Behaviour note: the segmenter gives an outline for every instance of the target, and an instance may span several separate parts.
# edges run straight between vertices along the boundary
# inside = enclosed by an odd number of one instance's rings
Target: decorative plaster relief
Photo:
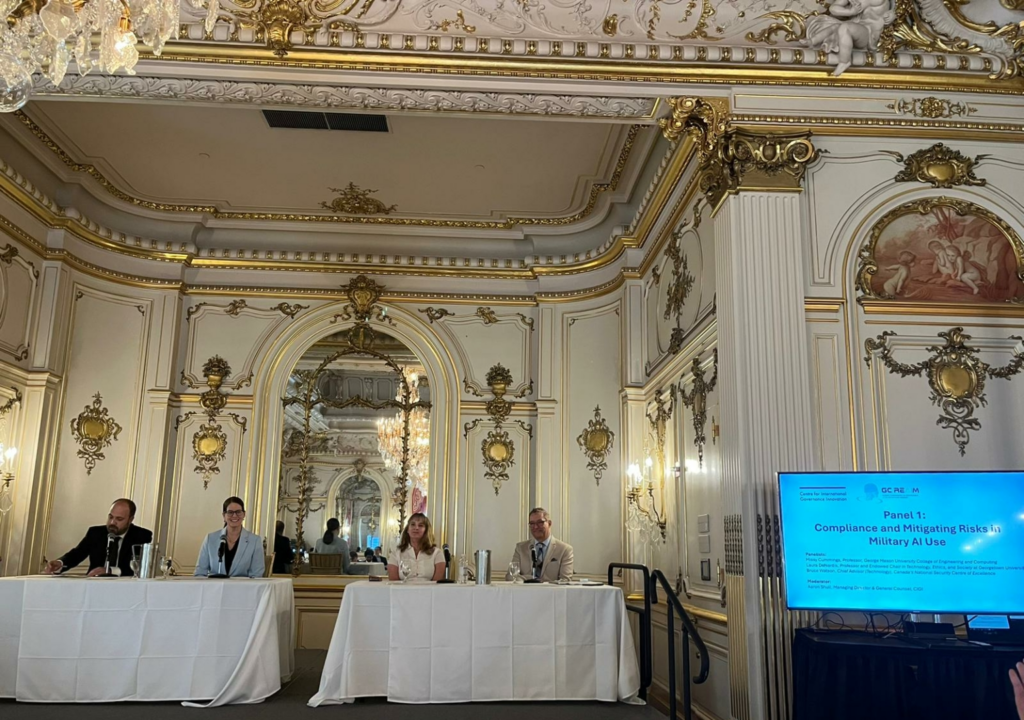
[[[481,306],[472,314],[449,315],[440,325],[452,340],[466,373],[463,382],[465,393],[477,397],[483,397],[488,384],[481,377],[495,364],[504,364],[515,378],[522,378],[521,385],[508,389],[509,396],[521,398],[533,393],[534,382],[531,376],[534,319],[520,313],[510,314],[498,314],[491,307]]]
[[[0,249],[0,351],[8,354],[16,360],[23,360],[28,357],[30,346],[31,320],[34,309],[39,272],[32,262],[21,257],[17,247],[9,244]]]
[[[350,109],[384,111],[419,111],[435,113],[468,113],[616,118],[645,120],[652,118],[657,101],[655,97],[604,97],[598,96],[456,91],[434,89],[380,88],[301,84],[242,82],[198,79],[133,76],[82,76],[69,74],[57,88],[40,75],[34,77],[35,93],[42,95],[61,95],[110,99],[186,101],[213,104],[236,104],[346,110]]]
[[[302,310],[309,306],[285,303],[264,309],[249,306],[243,298],[223,305],[201,301],[189,308],[185,315],[189,325],[189,333],[186,365],[181,374],[181,384],[195,389],[206,384],[199,379],[202,365],[212,355],[223,355],[230,366],[240,368],[234,375],[234,382],[223,387],[238,390],[251,385],[254,371],[253,367],[259,352],[268,339],[276,335],[282,325],[292,320]]]

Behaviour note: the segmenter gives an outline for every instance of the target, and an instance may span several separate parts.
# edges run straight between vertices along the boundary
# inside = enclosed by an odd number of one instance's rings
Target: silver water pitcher
[[[159,545],[156,543],[147,543],[133,546],[133,552],[137,566],[135,570],[137,579],[155,579],[158,567]]]
[[[476,584],[481,585],[489,585],[491,582],[491,554],[490,550],[477,550],[475,553],[475,568]]]

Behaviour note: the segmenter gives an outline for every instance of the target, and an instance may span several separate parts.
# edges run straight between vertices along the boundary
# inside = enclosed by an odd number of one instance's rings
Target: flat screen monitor
[[[788,607],[797,610],[854,610],[911,613],[948,613],[1013,615],[1024,612],[1024,472],[919,472],[785,473],[778,473],[784,573]]]

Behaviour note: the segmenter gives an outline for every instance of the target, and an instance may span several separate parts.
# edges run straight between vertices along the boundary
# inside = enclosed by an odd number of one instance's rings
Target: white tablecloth
[[[30,702],[80,702],[210,700],[209,706],[259,702],[281,689],[281,680],[292,675],[294,598],[291,579],[225,580],[193,579],[148,580],[41,576],[0,579],[0,696]]]
[[[384,696],[393,701],[416,703],[523,700],[634,700],[639,689],[638,664],[621,591],[613,587],[496,584],[488,586],[357,582],[346,587],[317,695],[309,701],[309,706],[350,701],[357,697]]]

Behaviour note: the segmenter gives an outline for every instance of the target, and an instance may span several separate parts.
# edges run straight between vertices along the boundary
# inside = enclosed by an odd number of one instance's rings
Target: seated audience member
[[[367,548],[364,553],[364,561],[369,563],[374,561],[373,559],[374,557],[372,549]]]
[[[335,518],[330,518],[327,523],[327,529],[322,539],[318,539],[315,544],[314,552],[318,554],[340,554],[342,557],[342,565],[341,574],[348,574],[352,560],[347,541],[340,534],[341,523]]]
[[[387,559],[382,552],[382,548],[378,546],[374,550],[374,562],[382,563],[386,567],[388,563]]]
[[[1024,660],[1017,663],[1015,667],[1009,670],[1009,675],[1013,691],[1016,708],[1019,720],[1024,720]]]
[[[351,551],[350,554],[350,563],[354,563],[359,562],[359,556],[357,551]]]
[[[89,559],[88,577],[104,574],[107,561],[110,559],[110,572],[114,575],[130,576],[134,574],[130,565],[134,545],[152,543],[152,531],[131,524],[136,512],[136,505],[131,499],[122,498],[114,501],[109,510],[106,525],[102,525],[90,527],[86,534],[76,547],[57,559],[49,561],[43,572],[47,574],[60,574],[77,566],[84,560]]]
[[[275,574],[285,574],[288,572],[287,565],[291,564],[294,559],[294,555],[289,538],[284,535],[285,525],[283,521],[279,520],[276,523],[276,528],[274,548],[274,559],[272,572]]]
[[[231,577],[262,578],[265,571],[265,559],[261,538],[243,527],[245,515],[244,504],[240,498],[232,496],[225,500],[222,507],[224,527],[208,535],[200,551],[194,576],[207,576],[213,574],[225,574]]]
[[[430,521],[424,513],[414,513],[409,519],[403,532],[398,547],[398,556],[394,563],[387,566],[389,580],[395,581],[407,579],[400,567],[403,561],[408,562],[411,570],[407,578],[436,581],[444,578],[445,570],[445,560],[442,550],[436,547]]]
[[[573,572],[573,547],[554,538],[551,534],[552,523],[548,512],[542,508],[535,508],[530,512],[528,521],[532,539],[516,544],[512,560],[519,562],[521,576],[547,582],[555,582],[559,580],[570,580]]]

